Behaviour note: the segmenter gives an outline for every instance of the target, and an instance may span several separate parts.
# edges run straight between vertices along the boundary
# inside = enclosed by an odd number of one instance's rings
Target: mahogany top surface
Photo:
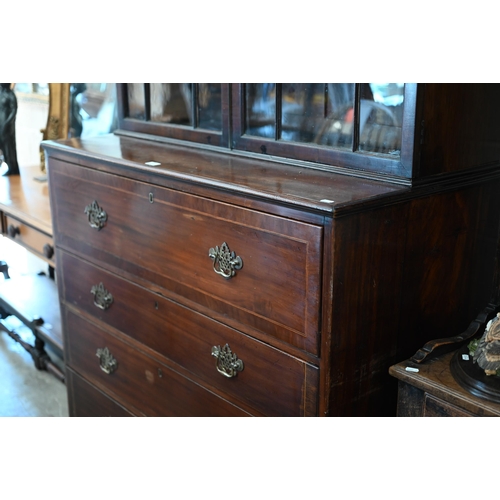
[[[76,151],[82,156],[131,168],[153,175],[164,175],[180,181],[196,182],[200,184],[258,197],[274,201],[278,201],[330,213],[342,206],[360,203],[393,194],[407,192],[410,188],[390,182],[319,170],[267,160],[238,156],[229,152],[221,152],[173,144],[160,143],[152,141],[110,134],[86,139],[75,138],[57,141],[45,141],[41,143],[51,156],[67,158]],[[156,162],[161,165],[146,165],[147,162]]]
[[[48,185],[47,181],[39,181],[34,178],[38,176],[43,176],[39,165],[31,166],[24,166],[20,165],[20,175],[0,176],[0,211],[17,219],[51,236],[52,236],[52,224],[49,197]]]

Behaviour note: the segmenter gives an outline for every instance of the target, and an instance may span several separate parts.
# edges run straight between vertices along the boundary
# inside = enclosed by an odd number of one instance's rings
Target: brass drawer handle
[[[91,293],[94,297],[94,305],[103,310],[105,310],[109,308],[113,302],[113,297],[110,292],[105,289],[102,282],[97,285],[93,285],[91,289]]]
[[[216,346],[212,347],[211,353],[216,359],[216,367],[217,371],[226,377],[231,378],[237,376],[238,372],[241,372],[244,368],[244,364],[242,360],[238,358],[236,354],[232,352],[227,342],[224,347]]]
[[[111,354],[108,348],[107,347],[103,348],[98,348],[95,355],[99,358],[100,366],[103,371],[108,374],[112,374],[117,369],[118,365],[117,361]]]
[[[96,200],[85,207],[84,213],[87,214],[89,225],[93,228],[99,231],[103,228],[107,220],[107,214],[98,204]]]
[[[216,273],[228,279],[235,275],[235,270],[241,269],[243,265],[242,259],[233,252],[230,251],[228,245],[224,242],[220,248],[217,246],[209,249],[209,256],[213,261],[213,268]]]

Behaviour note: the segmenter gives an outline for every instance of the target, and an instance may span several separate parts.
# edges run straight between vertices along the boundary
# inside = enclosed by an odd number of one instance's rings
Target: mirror
[[[72,137],[79,137],[84,138],[109,133],[115,130],[117,126],[116,83],[49,83],[49,108],[47,121],[43,133],[43,140],[54,140]],[[45,161],[43,149],[40,148],[41,168],[45,173]]]
[[[45,161],[44,152],[40,145],[43,140],[54,140],[72,137],[79,137],[83,138],[113,132],[117,126],[116,83],[10,83],[8,91],[12,90],[17,100],[17,112],[15,118],[15,138],[18,164],[29,166],[39,164],[41,171],[45,174]]]

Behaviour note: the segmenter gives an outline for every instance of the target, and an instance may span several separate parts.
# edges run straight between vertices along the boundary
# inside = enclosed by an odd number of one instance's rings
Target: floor
[[[37,370],[29,353],[6,333],[0,329],[0,417],[63,417],[68,416],[68,406],[65,385],[49,372]],[[35,271],[37,264],[25,251],[5,238],[0,236],[0,253],[9,265],[9,273],[13,279],[18,274]],[[11,316],[5,319],[9,328],[14,330],[23,340],[33,345],[33,336],[30,330],[15,317]],[[63,367],[62,360],[47,348],[51,360],[61,368]],[[0,281],[4,279],[0,273]]]
[[[66,392],[66,386],[54,376],[46,371],[37,370],[29,353],[18,343],[12,339],[4,332],[0,331],[0,417],[61,417],[68,416],[68,406]],[[31,331],[21,324],[16,328],[16,332],[27,340],[31,337]],[[51,352],[50,357],[58,365],[61,361]],[[13,317],[12,322],[17,321]]]

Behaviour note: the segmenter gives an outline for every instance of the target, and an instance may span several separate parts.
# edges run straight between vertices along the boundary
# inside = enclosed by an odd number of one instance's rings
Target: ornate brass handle
[[[93,285],[91,289],[91,293],[94,297],[94,303],[99,309],[105,310],[109,308],[113,302],[113,297],[104,287],[102,282],[97,285]]]
[[[226,377],[231,378],[237,376],[238,372],[241,372],[244,368],[244,364],[242,360],[238,359],[237,355],[232,352],[228,344],[224,344],[226,345],[222,348],[219,346],[212,346],[211,354],[216,358],[216,367],[217,371]]]
[[[228,245],[224,242],[220,248],[217,246],[209,249],[209,256],[213,261],[213,268],[216,273],[222,275],[224,278],[229,279],[235,275],[235,270],[241,269],[243,265],[242,259],[233,252],[230,251]]]
[[[97,230],[101,230],[104,226],[107,220],[107,214],[98,204],[96,200],[85,207],[84,213],[87,214],[89,225],[93,228]]]
[[[108,374],[112,374],[117,369],[118,365],[117,361],[111,354],[108,348],[107,347],[103,348],[98,348],[95,355],[99,358],[100,366],[103,371]]]

